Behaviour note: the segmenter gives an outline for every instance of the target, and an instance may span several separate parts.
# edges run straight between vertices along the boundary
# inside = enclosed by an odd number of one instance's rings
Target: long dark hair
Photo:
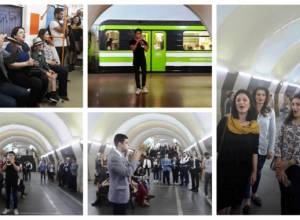
[[[71,21],[71,25],[75,24],[74,22],[75,18],[78,18],[78,25],[77,23],[76,26],[80,26],[81,24],[81,20],[80,16],[74,16]]]
[[[284,122],[285,126],[286,125],[292,122],[295,118],[293,113],[292,108],[291,108],[287,117]],[[297,93],[296,96],[295,94],[291,100],[291,102],[295,99],[299,99],[300,101],[300,93]]]
[[[263,105],[260,113],[265,117],[271,110],[272,109],[268,106],[269,100],[269,92],[267,88],[263,87],[257,87],[253,92],[253,98],[255,106],[256,106],[257,102],[256,104],[256,95],[257,91],[261,90],[265,92],[266,97],[265,101]]]
[[[248,97],[250,104],[249,109],[247,113],[246,120],[249,121],[253,120],[257,120],[257,115],[254,103],[251,95],[247,90],[241,89],[242,90],[238,90],[235,95],[232,103],[231,112],[232,117],[238,119],[239,117],[238,112],[236,106],[236,99],[239,94],[244,94]]]
[[[38,33],[38,37],[42,40],[45,41],[44,38],[45,33],[49,31],[45,28],[41,28]]]

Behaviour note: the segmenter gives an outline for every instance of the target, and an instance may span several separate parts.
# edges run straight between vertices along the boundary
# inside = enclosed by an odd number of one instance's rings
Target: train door
[[[142,33],[142,37],[148,44],[148,48],[149,48],[147,52],[145,53],[147,66],[147,71],[150,71],[151,69],[151,65],[150,61],[151,61],[150,59],[151,55],[151,40],[150,42],[151,36],[151,32],[149,31],[143,31]]]
[[[166,69],[166,33],[163,31],[152,31],[151,51],[151,71],[155,71],[164,72]]]

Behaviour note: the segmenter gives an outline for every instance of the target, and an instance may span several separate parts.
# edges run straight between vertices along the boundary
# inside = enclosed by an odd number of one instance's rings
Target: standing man
[[[77,177],[78,169],[78,165],[75,158],[73,158],[70,166],[70,172],[71,176],[70,174],[71,189],[73,192],[77,192]]]
[[[53,39],[53,43],[56,49],[59,56],[60,61],[62,64],[62,59],[63,55],[62,52],[64,47],[64,57],[65,57],[67,50],[67,45],[66,38],[67,36],[65,32],[64,34],[64,25],[63,20],[64,12],[63,8],[55,8],[54,13],[54,20],[51,21],[49,26],[50,34]]]
[[[46,181],[46,176],[47,166],[46,161],[42,160],[41,160],[39,165],[39,169],[41,181],[42,183],[43,179],[45,183]]]
[[[29,182],[31,179],[31,172],[33,168],[33,166],[31,162],[29,160],[26,164],[28,178]]]
[[[200,175],[199,177],[201,167],[200,166],[200,160],[196,157],[195,153],[192,157],[191,162],[191,166],[190,170],[192,186],[191,191],[196,192],[198,192],[199,184]]]
[[[212,180],[212,161],[209,153],[207,152],[203,155],[205,155],[204,164],[204,168],[205,177],[204,179],[205,185],[204,187],[205,195],[208,199],[208,187],[211,186]]]
[[[148,93],[148,90],[146,86],[146,59],[145,54],[148,50],[148,43],[144,40],[142,38],[142,30],[140,29],[136,29],[135,32],[135,39],[133,39],[129,42],[130,48],[133,52],[133,63],[135,74],[136,88],[137,86],[136,94],[140,96],[140,93]],[[141,87],[140,78],[140,71],[141,69],[142,77],[142,85]]]
[[[132,157],[131,161],[126,160],[126,155],[128,152],[129,147],[128,142],[128,137],[123,134],[116,134],[114,140],[115,148],[111,150],[108,156],[108,167],[110,186],[109,188],[108,199],[112,204],[113,208],[113,215],[125,215],[128,202],[130,197],[129,184],[129,179],[133,174],[137,167],[142,153],[140,150],[136,150]]]
[[[6,200],[6,207],[4,211],[1,213],[5,215],[9,213],[10,209],[11,199],[11,194],[12,192],[14,210],[14,214],[17,215],[19,214],[18,209],[18,201],[17,197],[18,183],[18,173],[21,169],[18,162],[16,162],[16,157],[15,152],[11,151],[7,153],[7,156],[6,161],[2,169],[5,173],[5,180]]]
[[[150,171],[152,167],[152,163],[148,156],[145,156],[144,160],[143,161],[143,167],[145,170],[148,176],[149,178],[150,176]]]
[[[171,161],[168,157],[168,154],[165,154],[165,157],[161,160],[161,164],[163,172],[163,184],[165,184],[167,182],[168,185],[170,185],[170,176],[171,168],[172,166]]]

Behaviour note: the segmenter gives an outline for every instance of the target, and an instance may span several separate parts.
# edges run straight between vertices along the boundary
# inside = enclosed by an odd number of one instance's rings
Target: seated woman
[[[48,65],[44,56],[43,48],[44,42],[38,37],[33,39],[32,51],[31,56],[34,60],[38,62],[39,65],[38,66],[41,71],[47,76],[50,83],[51,91],[48,97],[51,102],[57,103],[59,100],[59,99],[56,93],[56,81],[57,75],[54,71],[50,69],[49,65]]]
[[[131,182],[131,184],[133,188],[133,192],[135,192],[135,199],[136,203],[140,206],[150,206],[149,201],[148,203],[149,198],[148,195],[148,191],[143,182],[144,181],[142,181],[135,177],[132,177]]]
[[[4,59],[8,69],[8,77],[13,83],[30,90],[30,94],[28,106],[32,107],[39,107],[38,103],[41,102],[48,88],[48,78],[43,74],[38,69],[33,67],[39,66],[30,56],[30,50],[29,46],[25,42],[25,32],[23,27],[14,27],[11,33],[11,37],[15,39],[17,43],[10,42],[6,47],[7,52],[11,53],[12,58],[8,59]]]
[[[29,93],[26,89],[11,83],[7,76],[7,71],[5,67],[4,60],[4,58],[7,58],[11,55],[2,48],[5,36],[6,35],[0,35],[0,107],[25,107],[27,104]]]
[[[98,181],[97,186],[97,190],[96,195],[97,197],[96,201],[91,204],[93,206],[99,206],[101,203],[109,201],[108,200],[109,183],[109,178],[106,179],[100,183]]]
[[[56,49],[52,43],[51,37],[50,37],[48,32],[47,29],[40,29],[38,35],[39,38],[43,40],[44,44],[44,54],[46,61],[48,64],[51,70],[52,70],[58,74],[57,78],[59,82],[59,86],[58,91],[60,98],[66,101],[69,101],[67,91],[68,73],[66,69],[60,65],[60,60],[57,52]]]

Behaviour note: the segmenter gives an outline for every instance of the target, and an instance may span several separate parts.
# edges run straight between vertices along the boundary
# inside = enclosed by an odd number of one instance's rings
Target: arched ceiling
[[[69,143],[75,138],[81,137],[81,113],[31,113],[27,113],[0,113],[0,143],[2,148],[6,145],[15,141],[20,141],[29,144],[34,145],[42,155],[57,148]]]
[[[294,74],[300,60],[300,55],[299,51],[300,47],[300,6],[296,5],[248,5],[244,6],[226,5],[222,5],[217,8],[218,16],[217,36],[218,54],[218,65],[226,68],[232,72],[246,72],[255,75],[271,79],[286,80],[292,83],[300,83],[300,74]]]
[[[208,30],[211,34],[212,28],[212,9],[211,5],[185,5],[188,9],[192,11],[202,22],[208,29]],[[89,16],[88,17],[88,28],[90,29],[100,15],[110,7],[112,6],[110,5],[89,5],[88,12]]]
[[[97,141],[103,143],[108,143],[112,144],[113,136],[117,133],[126,133],[130,139],[130,143],[135,147],[142,143],[148,138],[156,135],[160,135],[168,137],[175,138],[186,148],[198,141],[205,136],[211,134],[211,113],[89,113],[89,139],[92,141]]]

